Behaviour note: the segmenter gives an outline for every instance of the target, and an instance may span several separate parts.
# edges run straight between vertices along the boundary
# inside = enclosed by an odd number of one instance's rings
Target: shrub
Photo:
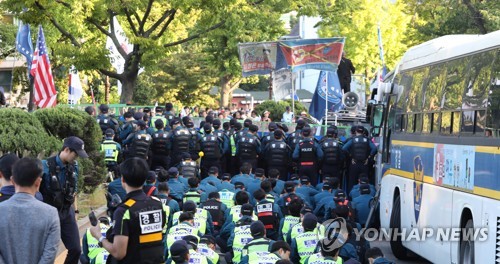
[[[61,143],[59,139],[48,134],[41,123],[36,117],[29,113],[19,109],[7,108],[2,108],[0,111],[0,151],[4,152],[13,152],[20,156],[29,156],[41,158],[48,156],[59,150]]]
[[[265,110],[270,111],[270,117],[272,121],[276,122],[280,122],[282,118],[282,116],[286,109],[286,106],[290,106],[291,109],[292,107],[292,100],[288,99],[286,100],[281,100],[283,101],[276,102],[272,100],[267,100],[260,104],[255,108],[255,110],[258,114],[262,116]],[[300,114],[300,112],[305,111],[307,112],[307,110],[303,104],[297,101],[295,101],[295,116],[301,115]]]
[[[66,107],[53,108],[39,109],[33,113],[43,125],[47,132],[61,139],[71,136],[76,136],[82,139],[85,145],[85,149],[89,156],[89,159],[79,159],[80,170],[79,185],[80,190],[86,192],[92,192],[100,183],[104,182],[107,175],[107,171],[102,153],[99,152],[102,138],[102,133],[95,119],[83,111]]]

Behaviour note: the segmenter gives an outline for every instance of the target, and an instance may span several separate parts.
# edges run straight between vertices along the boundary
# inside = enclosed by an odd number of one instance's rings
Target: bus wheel
[[[474,264],[474,242],[472,238],[468,235],[464,236],[462,233],[460,244],[459,264]],[[472,230],[474,225],[473,224],[473,220],[469,219],[466,224],[463,230],[468,230],[468,231],[470,235],[473,231]]]
[[[390,243],[391,249],[393,253],[396,258],[404,260],[409,258],[408,255],[408,249],[403,246],[401,238],[401,206],[400,197],[398,196],[395,200],[393,206],[391,214],[390,225],[392,236]]]

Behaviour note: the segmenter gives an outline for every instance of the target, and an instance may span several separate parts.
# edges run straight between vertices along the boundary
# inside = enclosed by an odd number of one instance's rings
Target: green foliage
[[[102,139],[102,133],[95,119],[88,115],[86,112],[66,107],[59,107],[57,108],[48,108],[36,110],[33,114],[42,123],[44,128],[51,134],[61,139],[71,136],[76,136],[82,139],[85,145],[85,149],[89,156],[89,159],[79,159],[80,169],[80,182],[81,189],[87,192],[92,192],[97,185],[103,182],[106,176],[106,168],[103,155],[99,152],[100,148],[100,143]]]
[[[267,100],[260,104],[255,108],[255,111],[260,115],[262,115],[266,110],[270,112],[270,119],[276,122],[280,122],[282,118],[283,114],[286,110],[287,105],[288,107],[289,105],[292,110],[292,100],[288,99],[287,100],[283,100],[278,102],[276,102],[272,100]],[[295,112],[297,117],[299,112],[306,111],[307,113],[307,110],[303,104],[297,101],[295,101]]]
[[[257,82],[251,82],[241,83],[239,86],[239,88],[244,90],[247,91],[268,91],[269,89],[269,76],[258,76]],[[248,79],[250,78],[246,78],[244,79]]]
[[[2,21],[0,21],[0,59],[2,59],[10,55],[15,52],[15,42],[17,30],[16,26],[10,23],[6,23]]]
[[[62,145],[60,140],[55,137],[49,135],[45,130],[42,124],[34,115],[19,109],[5,108],[1,108],[0,111],[0,133],[0,151],[5,152],[14,152],[21,156],[44,157],[48,156],[59,149]]]

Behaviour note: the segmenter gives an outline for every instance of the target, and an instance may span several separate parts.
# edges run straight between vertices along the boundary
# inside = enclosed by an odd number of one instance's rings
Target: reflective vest
[[[143,134],[136,133],[133,140],[132,141],[129,154],[131,157],[135,157],[146,158],[148,154],[152,140],[151,136],[150,135],[146,133],[141,133]]]
[[[292,239],[305,232],[304,231],[304,230],[301,222],[298,223],[292,227],[291,232],[291,237]],[[325,232],[326,229],[324,225],[318,223],[316,227],[312,232],[316,233],[315,234],[319,232],[320,237],[321,236],[324,236]]]
[[[189,250],[189,263],[200,264],[208,264],[208,260],[207,257],[200,253],[195,251],[196,250],[190,249]]]
[[[256,205],[256,209],[258,220],[259,220],[263,223],[265,228],[267,231],[275,229],[277,229],[277,218],[273,210],[274,203],[273,205],[273,203],[266,200],[262,201],[264,202],[260,202]]]
[[[197,205],[199,205],[201,201],[201,194],[195,189],[191,189],[186,192],[183,199],[183,203],[185,203],[188,201],[192,201]]]
[[[300,152],[299,158],[301,167],[302,166],[313,166],[317,160],[316,153],[316,148],[313,140],[311,139],[305,139],[301,141],[300,141],[298,146],[300,151],[299,154]]]
[[[313,254],[320,239],[322,239],[322,236],[320,236],[313,231],[309,231],[299,235],[294,239],[296,239],[297,251],[300,258],[300,263],[303,264],[308,257]]]
[[[173,142],[172,151],[177,154],[179,154],[182,152],[189,152],[189,142],[191,139],[191,135],[189,131],[185,128],[178,128],[173,131]]]
[[[340,162],[341,146],[340,142],[333,138],[328,138],[322,142],[321,145],[322,149],[324,153],[324,162],[329,165],[336,165]]]
[[[239,158],[242,160],[255,160],[257,157],[256,145],[256,141],[257,139],[253,136],[249,135],[245,135],[247,136],[242,137],[238,143],[239,153]]]
[[[308,264],[343,264],[343,261],[341,257],[337,257],[337,259],[336,261],[334,260],[330,257],[323,257],[321,253],[317,253],[310,256],[309,257],[306,262]]]
[[[204,203],[202,207],[202,208],[206,210],[210,213],[214,227],[218,227],[218,228],[222,227],[223,223],[223,216],[224,212],[222,210],[222,202],[218,201],[214,199],[210,199]]]
[[[222,151],[221,151],[218,137],[214,135],[206,135],[202,140],[201,144],[202,150],[204,154],[203,158],[214,159],[219,159],[222,155]]]
[[[233,251],[233,263],[239,263],[241,260],[242,253],[243,249],[249,242],[253,240],[251,233],[249,224],[242,230],[234,233],[234,238],[232,247]]]
[[[181,175],[185,178],[196,177],[197,173],[197,163],[194,161],[182,161],[181,164]]]
[[[199,243],[198,246],[198,252],[203,255],[209,260],[213,263],[215,264],[219,262],[219,254],[210,248],[205,244],[203,243]]]
[[[281,229],[283,236],[283,240],[288,243],[291,243],[291,241],[287,241],[287,235],[289,231],[292,227],[300,222],[300,217],[290,216],[292,215],[286,215],[284,219],[282,230]]]
[[[107,260],[109,256],[110,255],[108,251],[107,251],[103,248],[101,248],[95,258],[93,262],[91,260],[91,263],[98,264],[106,264]]]
[[[232,192],[226,189],[224,189],[220,191],[219,192],[221,202],[225,204],[228,208],[232,208],[234,205],[234,198],[235,194]]]
[[[155,126],[155,121],[159,119],[163,121],[164,127],[166,127],[168,125],[167,120],[166,118],[162,116],[157,115],[153,117],[152,116],[151,121],[149,127],[153,128],[156,133],[157,130]]]
[[[361,135],[362,136],[357,136],[352,139],[352,145],[350,151],[351,156],[353,160],[360,161],[364,161],[368,158],[370,149],[369,147],[369,143],[368,138],[365,137]]]
[[[168,137],[168,133],[162,130],[160,130],[153,134],[152,138],[152,142],[151,149],[154,155],[160,155],[165,156],[169,155],[169,151],[167,148]]]
[[[231,156],[236,156],[236,144],[235,135],[233,134],[234,135],[230,135],[230,139],[231,151]]]
[[[266,252],[255,252],[248,254],[248,263],[257,264],[275,264],[278,260],[282,260],[279,256],[274,253]]]
[[[197,208],[197,210],[194,216],[196,219],[196,217],[200,218],[204,218],[206,222],[206,219],[208,219],[208,214],[209,214],[207,210],[201,208]],[[174,214],[172,218],[172,224],[174,225],[178,223],[178,221],[179,217],[182,212],[183,211],[179,211],[175,213]]]
[[[105,139],[101,145],[101,151],[104,152],[105,158],[105,162],[107,163],[114,162],[116,163],[117,162],[119,153],[117,144],[119,144],[113,140]]]
[[[99,253],[103,248],[99,246],[99,241],[92,236],[89,229],[87,229],[86,234],[87,243],[88,247],[88,253],[87,255],[90,260],[94,259]],[[106,233],[110,227],[103,224],[98,224],[100,225],[101,235],[105,237],[106,237]]]
[[[196,233],[192,233],[194,229],[191,228],[181,229],[180,228],[172,230],[173,226],[167,236],[166,242],[166,246],[170,254],[170,247],[172,246],[175,241],[182,240],[185,236],[190,235],[192,235],[198,238],[199,241],[199,238],[196,231]],[[193,227],[188,224],[182,223],[179,225],[185,225],[191,227]]]
[[[274,195],[273,195],[269,193],[267,193],[265,198],[266,200],[271,202],[273,203],[275,202],[275,198]]]
[[[232,215],[232,221],[235,223],[241,219],[242,218],[241,209],[242,206],[240,205],[236,205],[232,207],[231,208],[229,213],[231,217]],[[258,217],[254,214],[252,214],[252,220],[257,221],[258,219]]]
[[[269,246],[271,242],[272,241],[266,238],[257,238],[259,239],[254,239],[244,246],[242,252],[242,257],[249,255],[253,253],[264,252],[269,252]]]

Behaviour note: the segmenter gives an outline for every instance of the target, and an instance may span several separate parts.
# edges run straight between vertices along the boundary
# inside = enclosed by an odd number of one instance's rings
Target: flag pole
[[[295,113],[295,83],[297,80],[297,78],[294,78],[294,80],[292,82],[292,112],[294,117],[296,116]],[[293,77],[293,70],[291,74],[292,76]]]
[[[328,94],[329,90],[328,83],[328,72],[325,72],[326,76],[325,77],[326,82],[325,85],[326,89],[325,111],[325,126],[328,126],[328,122],[327,124],[328,118],[328,101],[329,103]]]

